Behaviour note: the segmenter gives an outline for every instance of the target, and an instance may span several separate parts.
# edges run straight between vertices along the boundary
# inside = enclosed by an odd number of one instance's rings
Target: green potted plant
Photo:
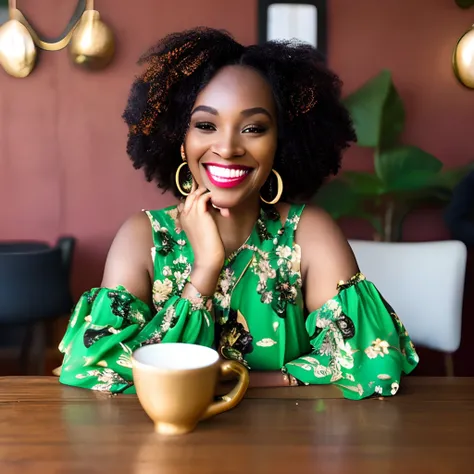
[[[455,0],[456,4],[460,7],[466,9],[474,5],[474,0]]]
[[[378,75],[367,82],[344,100],[353,118],[359,146],[372,148],[374,152],[374,172],[344,171],[336,178],[325,184],[315,196],[315,202],[326,210],[336,219],[347,216],[367,219],[374,229],[376,239],[386,241],[401,241],[403,223],[407,214],[415,208],[428,204],[445,205],[449,200],[454,186],[469,169],[470,165],[444,171],[442,162],[432,155],[415,146],[400,143],[399,138],[405,124],[405,115],[403,103],[393,83],[390,71],[382,70]]]

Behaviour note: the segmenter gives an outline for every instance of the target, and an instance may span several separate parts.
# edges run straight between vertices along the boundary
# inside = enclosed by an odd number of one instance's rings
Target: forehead
[[[263,76],[252,68],[236,65],[223,67],[199,94],[196,99],[195,106],[200,105],[206,105],[218,109],[237,108],[241,110],[254,107],[264,107],[272,113],[276,111],[271,86]]]

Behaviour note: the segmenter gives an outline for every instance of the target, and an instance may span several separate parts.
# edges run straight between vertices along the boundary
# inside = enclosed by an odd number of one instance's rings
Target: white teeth
[[[248,170],[238,169],[233,169],[214,166],[210,165],[207,168],[210,173],[213,177],[220,178],[225,178],[230,179],[235,178],[239,178],[243,176],[249,172]]]

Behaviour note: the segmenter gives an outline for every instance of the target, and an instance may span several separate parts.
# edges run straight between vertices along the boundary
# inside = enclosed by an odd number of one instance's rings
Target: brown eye
[[[212,131],[216,130],[216,128],[214,124],[207,122],[198,122],[197,124],[196,122],[195,128],[205,131]]]
[[[249,133],[256,134],[263,133],[267,130],[263,127],[257,126],[250,126],[245,129],[244,129],[242,133]]]

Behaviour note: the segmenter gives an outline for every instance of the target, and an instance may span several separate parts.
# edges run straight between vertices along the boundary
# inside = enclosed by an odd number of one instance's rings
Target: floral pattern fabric
[[[206,308],[197,308],[188,300],[180,296],[191,272],[194,256],[186,235],[178,224],[176,206],[157,211],[146,211],[151,223],[154,245],[151,251],[155,271],[153,289],[154,311],[123,288],[95,288],[83,294],[75,308],[60,347],[64,355],[60,381],[66,384],[115,393],[134,393],[131,365],[131,353],[141,346],[154,343],[179,342],[194,343],[216,348],[222,357],[239,361],[251,370],[280,370],[293,376],[302,384],[336,384],[347,398],[359,399],[374,395],[393,396],[399,388],[401,372],[410,373],[418,363],[418,357],[409,336],[399,318],[373,285],[361,274],[355,275],[350,281],[338,283],[336,296],[305,317],[300,268],[301,250],[293,239],[304,205],[292,205],[284,225],[274,208],[262,209],[260,217],[247,241],[225,261],[214,296]]]

